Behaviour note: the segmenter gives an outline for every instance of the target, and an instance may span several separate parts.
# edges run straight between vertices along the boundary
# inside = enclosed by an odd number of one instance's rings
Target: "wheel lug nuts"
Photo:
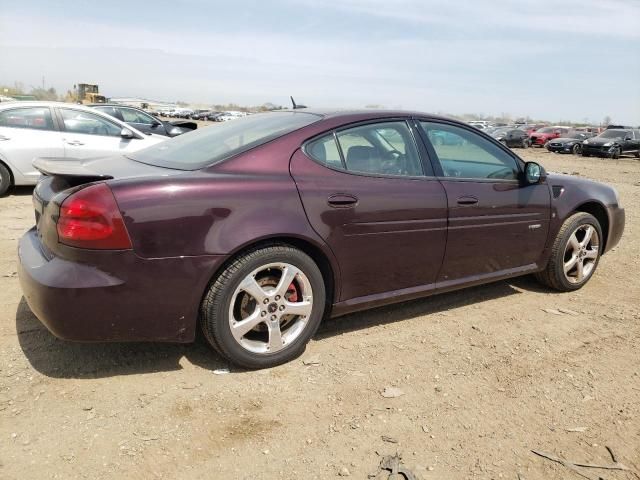
[[[269,301],[266,297],[263,302],[264,304],[268,304],[269,302]]]
[[[277,319],[276,315],[272,315],[271,318],[272,321],[275,321]]]
[[[283,311],[285,308],[284,304],[283,306],[282,304],[279,308],[279,310]]]
[[[261,314],[262,317],[266,316],[267,312],[266,311],[262,311]]]
[[[278,295],[276,295],[275,298],[276,301],[280,300],[280,296]]]

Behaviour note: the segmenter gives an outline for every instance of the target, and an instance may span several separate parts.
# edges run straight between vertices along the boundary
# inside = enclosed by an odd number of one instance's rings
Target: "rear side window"
[[[69,132],[83,134],[120,137],[122,128],[118,125],[110,122],[101,116],[92,114],[84,111],[60,108],[60,112],[63,119],[65,130]]]
[[[154,123],[154,119],[150,116],[146,114],[133,109],[127,108],[119,108],[121,113],[124,121],[128,123],[134,123],[150,125]]]
[[[0,112],[0,127],[21,128],[39,130],[55,130],[50,110],[48,107],[29,107],[27,108],[19,108],[7,110]]]
[[[343,166],[340,154],[333,134],[330,134],[307,144],[306,151],[311,157],[329,167],[339,169],[343,169]]]
[[[350,172],[390,176],[422,176],[423,172],[420,158],[411,133],[405,121],[395,121],[359,126],[337,132],[336,137],[339,144],[339,149],[332,134],[328,135],[310,143],[306,147],[306,152],[314,159],[330,167],[345,169]]]

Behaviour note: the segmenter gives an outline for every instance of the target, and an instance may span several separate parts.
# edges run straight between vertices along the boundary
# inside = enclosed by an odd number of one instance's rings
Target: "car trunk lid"
[[[133,161],[123,156],[117,156],[83,160],[70,160],[66,158],[36,158],[32,165],[44,175],[34,190],[32,201],[34,206],[36,229],[44,247],[45,253],[49,255],[56,250],[58,241],[57,237],[56,224],[62,202],[71,194],[86,184],[102,181],[152,176],[169,176],[183,174],[183,171],[149,165]]]

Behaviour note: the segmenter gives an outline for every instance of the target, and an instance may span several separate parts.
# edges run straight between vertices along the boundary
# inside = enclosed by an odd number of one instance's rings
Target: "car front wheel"
[[[325,309],[326,293],[322,274],[313,260],[302,251],[287,245],[272,245],[249,252],[236,258],[214,281],[206,294],[201,307],[201,326],[206,339],[216,350],[233,363],[249,369],[268,368],[284,363],[300,355],[320,324]]]
[[[579,289],[586,284],[596,270],[600,258],[601,248],[602,231],[598,220],[588,213],[578,212],[569,217],[562,225],[553,244],[551,256],[545,270],[537,273],[536,278],[543,284],[560,291],[571,291]]]
[[[572,149],[572,153],[576,155],[580,155],[582,151],[582,148],[580,144],[575,144]]]
[[[7,191],[11,185],[11,178],[9,170],[0,162],[0,196],[4,195]]]

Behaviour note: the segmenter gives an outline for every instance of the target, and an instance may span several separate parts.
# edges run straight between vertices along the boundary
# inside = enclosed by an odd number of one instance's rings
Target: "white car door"
[[[66,157],[80,160],[113,155],[130,153],[159,142],[164,139],[138,134],[131,138],[121,136],[122,129],[127,127],[100,115],[71,107],[56,107],[62,124],[63,136]]]
[[[33,185],[37,183],[40,174],[32,165],[33,159],[39,157],[64,157],[64,148],[61,133],[54,122],[50,106],[36,106],[22,107],[16,104],[16,108],[8,108],[0,111],[0,159],[10,167],[15,185]]]

